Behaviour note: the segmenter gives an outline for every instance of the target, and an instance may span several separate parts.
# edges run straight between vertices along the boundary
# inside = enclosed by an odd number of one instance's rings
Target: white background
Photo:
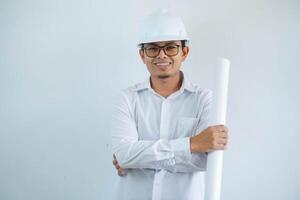
[[[191,81],[204,87],[210,88],[212,84],[212,69],[218,57],[225,56],[231,60],[231,71],[227,120],[230,131],[230,145],[224,156],[222,200],[300,200],[300,152],[299,147],[300,77],[300,0],[245,0],[209,1],[195,0],[191,1],[133,0],[129,1],[71,0],[0,0],[0,200],[83,200],[110,199],[117,176],[112,164],[109,126],[112,101],[117,92],[133,84],[144,80],[148,75],[146,68],[139,59],[136,44],[138,19],[161,7],[169,8],[182,16],[191,39],[190,54],[182,69]]]

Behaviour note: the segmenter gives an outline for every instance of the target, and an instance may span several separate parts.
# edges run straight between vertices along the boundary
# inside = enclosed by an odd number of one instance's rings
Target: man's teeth
[[[157,63],[156,65],[162,66],[166,66],[170,64],[171,63]]]

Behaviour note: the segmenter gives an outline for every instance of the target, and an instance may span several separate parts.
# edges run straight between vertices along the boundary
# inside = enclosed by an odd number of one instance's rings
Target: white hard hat
[[[184,24],[181,18],[172,14],[167,10],[163,9],[161,9],[156,12],[148,16],[144,19],[142,21],[140,27],[140,35],[138,43],[139,45],[145,43],[176,40],[189,40],[186,31]]]

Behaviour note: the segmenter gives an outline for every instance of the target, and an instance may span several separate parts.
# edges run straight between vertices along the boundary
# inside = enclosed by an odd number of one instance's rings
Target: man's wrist
[[[190,152],[193,153],[195,152],[194,142],[193,137],[190,137]]]

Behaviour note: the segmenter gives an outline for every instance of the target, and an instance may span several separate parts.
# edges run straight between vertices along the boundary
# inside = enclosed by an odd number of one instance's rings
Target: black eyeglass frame
[[[144,51],[147,57],[153,58],[157,57],[160,53],[161,50],[163,50],[165,54],[166,55],[170,57],[172,57],[178,55],[179,51],[179,47],[183,46],[182,45],[174,44],[168,44],[164,46],[160,46],[153,44],[151,44],[151,46],[144,46],[140,49]],[[146,51],[147,47],[153,47],[153,46],[158,48],[159,50],[157,54],[158,55],[152,56],[153,55],[149,56]],[[166,47],[170,47],[171,46],[175,46],[177,47],[177,51],[176,54],[171,54],[171,55],[167,53],[166,48]]]

